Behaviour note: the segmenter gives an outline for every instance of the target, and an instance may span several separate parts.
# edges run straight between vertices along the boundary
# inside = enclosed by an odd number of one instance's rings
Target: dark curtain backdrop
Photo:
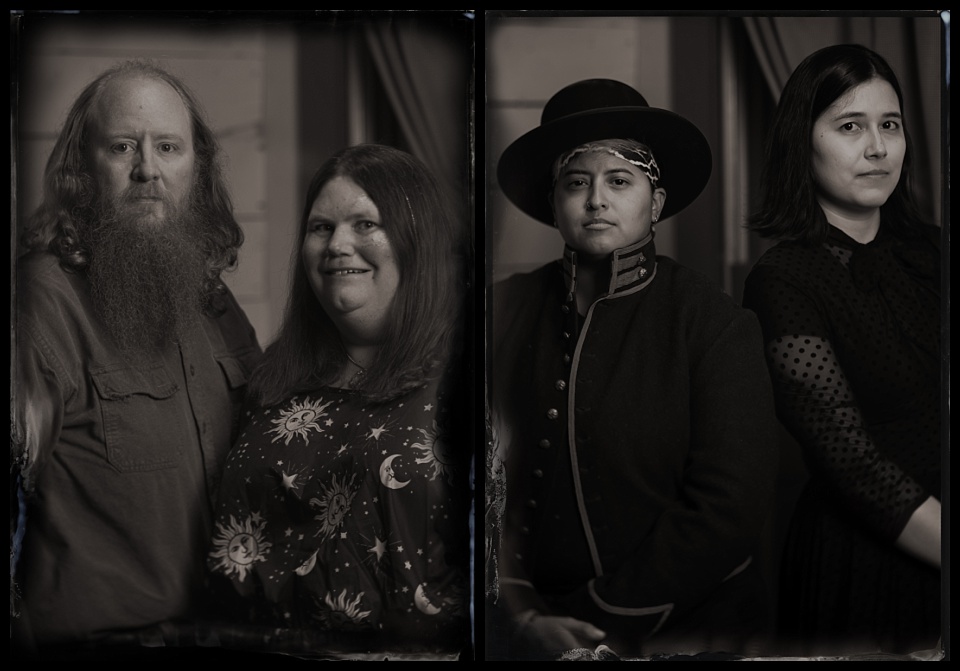
[[[451,27],[431,21],[402,21],[376,22],[366,28],[366,42],[394,113],[412,152],[427,164],[450,193],[454,203],[466,214],[472,214],[472,186],[470,120],[472,105],[470,84],[472,79],[472,31],[464,31],[455,21]]]

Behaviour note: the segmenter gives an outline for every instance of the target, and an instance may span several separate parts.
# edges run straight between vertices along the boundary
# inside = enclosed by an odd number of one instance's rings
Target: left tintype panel
[[[12,14],[11,143],[11,643],[17,660],[190,659],[285,653],[273,659],[471,659],[473,655],[473,314],[472,16],[457,12],[103,12],[27,12]]]

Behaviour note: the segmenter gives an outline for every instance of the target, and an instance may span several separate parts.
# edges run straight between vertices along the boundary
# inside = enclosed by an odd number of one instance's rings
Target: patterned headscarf
[[[580,145],[560,155],[554,163],[552,172],[553,176],[552,182],[554,186],[562,170],[574,157],[587,152],[606,152],[640,168],[650,181],[653,189],[657,189],[660,176],[659,168],[649,147],[639,142],[629,139],[608,139]]]

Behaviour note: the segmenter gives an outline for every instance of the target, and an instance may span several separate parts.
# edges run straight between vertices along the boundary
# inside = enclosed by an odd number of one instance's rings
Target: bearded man
[[[243,238],[218,166],[218,145],[194,97],[176,77],[148,63],[130,62],[107,71],[85,88],[73,105],[45,169],[43,200],[23,237],[28,252],[17,263],[12,475],[13,481],[11,632],[15,648],[25,655],[129,641],[137,643],[203,616],[204,560],[218,476],[234,437],[246,380],[261,351],[249,321],[221,279],[221,273],[234,265]]]

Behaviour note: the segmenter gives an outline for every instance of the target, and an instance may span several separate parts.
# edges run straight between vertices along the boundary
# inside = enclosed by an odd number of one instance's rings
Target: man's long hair
[[[94,221],[100,191],[92,172],[89,157],[91,117],[99,97],[110,82],[121,77],[156,79],[170,85],[180,96],[190,116],[195,157],[193,199],[200,209],[208,229],[200,233],[206,266],[202,290],[204,309],[216,315],[222,309],[220,298],[225,289],[220,274],[236,264],[238,248],[243,244],[243,232],[234,218],[232,205],[219,162],[219,146],[214,134],[206,122],[198,100],[182,81],[154,63],[142,59],[122,63],[102,73],[81,92],[71,108],[44,170],[42,202],[32,216],[20,241],[27,250],[47,250],[56,255],[66,270],[83,271],[90,261],[89,231]]]
[[[369,366],[357,389],[372,401],[386,401],[424,384],[432,375],[440,375],[449,359],[456,354],[462,316],[461,308],[465,291],[465,224],[455,220],[435,178],[421,161],[405,152],[384,145],[366,144],[343,149],[321,165],[308,187],[299,231],[291,258],[292,282],[284,319],[277,339],[268,347],[248,386],[251,394],[262,406],[274,405],[291,394],[334,382],[346,360],[346,352],[334,323],[317,300],[300,257],[310,212],[323,187],[336,176],[349,178],[363,189],[376,205],[400,269],[400,282],[389,310],[386,332],[374,362]]]
[[[764,169],[761,182],[761,206],[749,219],[748,227],[763,237],[804,241],[816,245],[825,239],[829,226],[817,200],[812,164],[812,136],[814,123],[835,101],[855,87],[877,77],[893,87],[903,112],[903,95],[895,73],[880,55],[862,45],[842,44],[823,48],[809,55],[793,72],[782,92],[765,149]],[[913,148],[904,115],[903,124],[906,146],[900,179],[893,192],[881,209],[885,224],[903,234],[909,234],[924,221],[916,204],[913,183]]]

